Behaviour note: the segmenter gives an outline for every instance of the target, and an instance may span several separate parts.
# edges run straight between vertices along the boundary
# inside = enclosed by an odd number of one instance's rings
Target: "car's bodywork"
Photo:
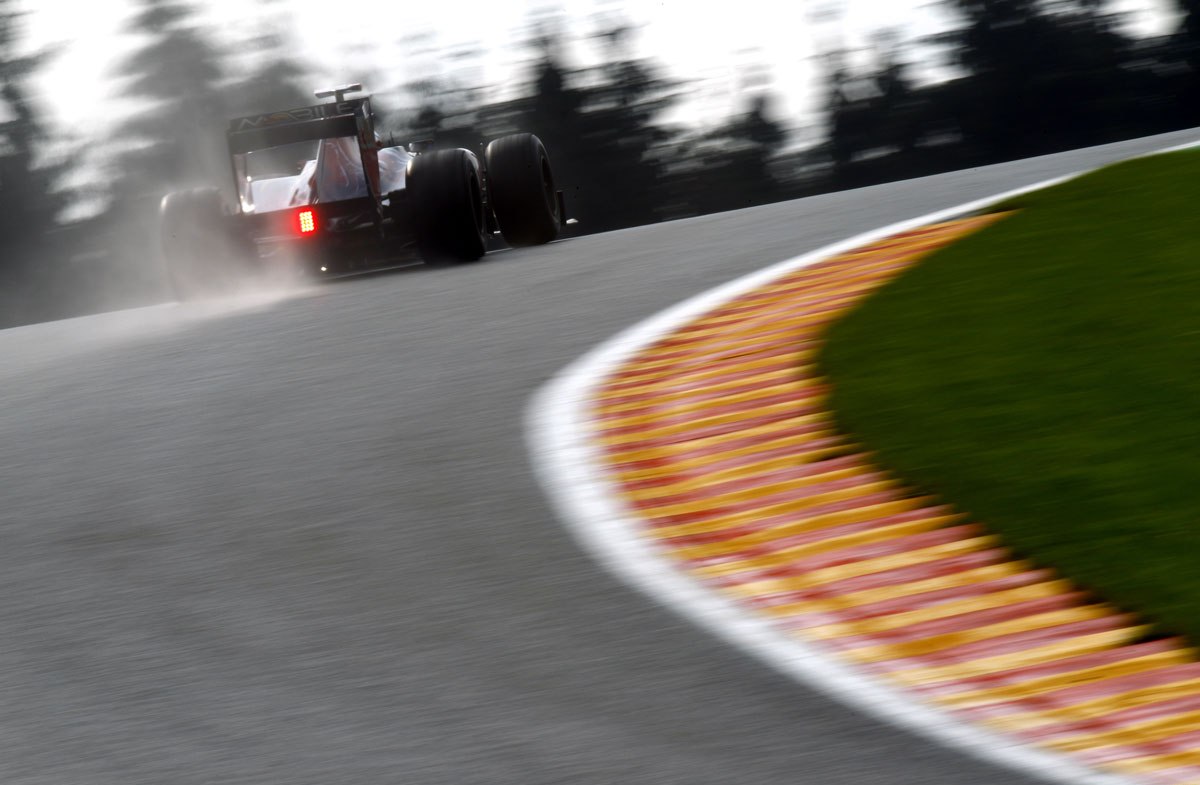
[[[363,89],[357,83],[315,93],[331,102],[232,119],[226,133],[237,202],[212,233],[227,237],[240,255],[318,275],[388,266],[403,257],[463,261],[479,257],[502,235],[515,244],[535,244],[552,240],[565,220],[562,192],[555,190],[544,147],[532,134],[509,135],[490,143],[483,159],[503,171],[499,190],[515,194],[504,205],[510,226],[499,225],[490,199],[486,165],[470,150],[421,152],[416,145],[385,144],[375,130],[370,96],[346,97]],[[177,293],[184,277],[203,278],[203,260],[193,247],[205,234],[192,224],[216,222],[210,205],[223,202],[212,188],[165,196],[162,207],[164,252]],[[533,243],[521,239],[540,226]]]
[[[392,201],[401,202],[407,168],[414,155],[402,146],[385,146],[374,131],[374,120],[369,97],[346,98],[344,93],[358,86],[336,89],[334,102],[230,120],[227,140],[237,193],[237,210],[261,256],[285,254],[317,268],[360,267],[385,262],[413,244],[398,212],[392,210]],[[297,172],[284,173],[289,163]]]

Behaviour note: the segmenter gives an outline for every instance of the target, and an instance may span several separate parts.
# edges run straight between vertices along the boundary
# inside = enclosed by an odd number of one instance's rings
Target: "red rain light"
[[[317,223],[315,211],[308,209],[297,212],[297,227],[300,234],[311,234],[315,232],[317,228]]]

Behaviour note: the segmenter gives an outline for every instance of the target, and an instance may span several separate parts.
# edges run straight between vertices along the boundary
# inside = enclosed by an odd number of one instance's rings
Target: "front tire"
[[[526,132],[501,137],[491,142],[484,151],[488,178],[489,201],[504,239],[512,246],[538,245],[553,241],[558,235],[562,221],[559,201],[549,157],[543,144],[537,136]]]
[[[411,160],[406,177],[407,198],[413,213],[415,234],[422,257],[430,264],[473,261],[482,257],[486,250],[486,224],[478,159],[469,151],[463,148],[422,153]]]

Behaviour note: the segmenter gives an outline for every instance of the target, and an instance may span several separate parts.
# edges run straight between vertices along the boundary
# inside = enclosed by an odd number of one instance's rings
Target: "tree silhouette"
[[[124,81],[123,94],[146,108],[120,124],[114,135],[118,140],[115,183],[118,197],[136,199],[157,198],[162,192],[212,181],[228,170],[222,133],[228,109],[219,88],[223,75],[218,52],[197,24],[193,6],[181,0],[141,0],[130,29],[148,40],[143,47],[119,60],[114,73]]]
[[[1112,129],[1120,126],[1130,104],[1121,68],[1130,46],[1098,3],[1085,0],[1060,0],[1050,9],[1034,0],[950,0],[945,4],[956,11],[964,24],[944,37],[953,48],[954,60],[965,72],[971,100],[964,100],[956,107],[958,123],[967,142],[991,158],[1004,159],[1104,141]]]
[[[557,33],[544,33],[536,43],[541,52],[533,74],[533,97],[521,103],[520,125],[541,136],[554,160],[559,184],[568,193],[569,209],[581,222],[585,231],[601,231],[656,221],[665,198],[663,173],[671,133],[657,122],[660,114],[674,102],[676,84],[662,76],[654,62],[632,56],[629,45],[634,29],[622,24],[612,24],[597,35],[607,58],[601,66],[571,69],[564,64],[564,43]]]
[[[9,325],[35,319],[40,309],[39,281],[44,278],[49,265],[46,258],[47,234],[55,225],[56,215],[64,204],[62,195],[54,191],[55,181],[63,175],[66,164],[43,165],[38,163],[39,147],[46,141],[47,132],[27,87],[28,79],[43,62],[45,55],[18,55],[21,14],[12,0],[0,0],[0,293],[0,325]]]
[[[233,42],[233,50],[246,56],[250,61],[244,69],[237,69],[246,76],[234,80],[226,91],[227,109],[233,116],[291,108],[313,103],[313,74],[292,54],[295,50],[292,31],[292,13],[281,0],[269,0],[263,4],[264,14],[262,24],[244,41]]]
[[[873,69],[851,70],[840,52],[830,56],[827,63],[829,150],[836,187],[846,187],[1050,152],[1168,130],[1196,121],[1200,82],[1194,69],[1182,66],[1190,81],[1180,76],[1181,53],[1196,52],[1185,45],[1187,18],[1173,45],[1127,38],[1105,0],[942,0],[959,21],[953,29],[922,42],[941,46],[958,77],[921,87],[911,82],[897,46],[878,46]]]
[[[1189,125],[1200,123],[1200,0],[1176,0],[1181,16],[1178,28],[1160,59],[1173,63],[1182,64],[1184,73],[1174,82],[1174,92],[1182,106],[1180,120]]]
[[[786,134],[778,122],[771,117],[769,95],[761,94],[751,98],[745,111],[708,133],[684,140],[675,150],[668,180],[671,205],[682,207],[685,215],[703,214],[763,204],[785,198],[787,193],[773,170],[773,162],[786,139]]]

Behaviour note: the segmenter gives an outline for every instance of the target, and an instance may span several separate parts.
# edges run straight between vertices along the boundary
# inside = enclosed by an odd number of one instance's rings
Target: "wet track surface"
[[[0,332],[0,479],[4,546],[0,554],[0,780],[6,783],[668,783],[954,784],[1025,781],[860,717],[781,677],[694,629],[598,570],[554,520],[531,475],[523,441],[523,411],[532,392],[563,365],[618,330],[675,302],[748,271],[867,229],[1193,137],[1186,133],[498,254],[477,266],[417,269],[342,282],[226,310],[168,306]]]

